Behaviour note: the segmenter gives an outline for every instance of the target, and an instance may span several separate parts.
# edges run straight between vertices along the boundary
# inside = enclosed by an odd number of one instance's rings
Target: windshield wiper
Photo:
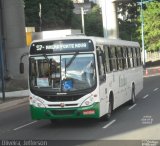
[[[64,64],[65,62],[64,70],[65,68],[65,79],[66,77],[66,70],[71,64],[79,53],[77,51],[70,59],[67,64],[66,62],[66,58],[65,60]]]
[[[67,64],[65,64],[65,69],[69,67],[76,57],[79,53],[77,51],[72,57],[72,59],[71,57]]]

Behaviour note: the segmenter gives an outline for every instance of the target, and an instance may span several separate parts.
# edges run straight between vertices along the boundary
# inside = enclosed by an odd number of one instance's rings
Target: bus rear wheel
[[[131,100],[129,102],[130,105],[132,105],[136,103],[135,91],[135,87],[133,83],[131,94]]]

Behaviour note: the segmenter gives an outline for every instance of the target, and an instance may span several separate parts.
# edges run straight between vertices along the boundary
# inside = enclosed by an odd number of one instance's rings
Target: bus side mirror
[[[24,72],[24,63],[21,62],[19,68],[20,66],[19,70],[20,68],[20,73],[23,74]]]

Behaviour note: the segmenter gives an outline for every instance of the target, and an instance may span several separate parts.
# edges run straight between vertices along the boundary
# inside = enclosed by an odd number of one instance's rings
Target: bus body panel
[[[104,82],[100,84],[99,87],[99,91],[100,105],[100,117],[101,117],[107,113],[108,113],[109,98],[107,94],[107,82]]]
[[[126,41],[118,40],[107,40],[103,38],[90,37],[82,36],[84,37],[74,37],[58,38],[54,40],[75,40],[73,39],[79,40],[88,39],[92,40],[94,46],[94,50],[89,52],[84,53],[93,53],[95,56],[96,80],[97,78],[96,84],[96,88],[89,93],[74,101],[48,101],[44,99],[40,96],[38,96],[31,92],[30,97],[30,108],[32,119],[36,120],[45,119],[64,119],[87,118],[99,118],[108,113],[109,108],[109,100],[111,92],[113,93],[113,110],[131,99],[132,89],[132,85],[135,84],[135,93],[136,95],[142,90],[143,86],[143,70],[142,66],[133,67],[120,70],[112,71],[105,73],[105,80],[103,81],[100,80],[98,58],[96,47],[99,46],[103,49],[104,46],[117,46],[126,47],[128,46],[138,48],[139,44],[135,42]],[[86,106],[81,106],[89,97],[93,96],[94,101],[92,105]],[[68,54],[61,52],[59,53],[45,54],[45,56],[57,55]],[[41,54],[34,54],[34,55],[30,55],[30,59],[33,56],[33,59],[36,55],[41,57]],[[73,59],[77,57],[74,51],[67,53],[75,54]],[[43,40],[39,41],[34,41],[39,43],[45,41]]]
[[[113,109],[117,109],[116,108],[130,100],[131,100],[132,88],[132,83],[136,84],[135,85],[135,95],[137,95],[143,88],[143,68],[141,67],[136,67],[138,68],[130,69],[116,72],[108,73],[106,76],[106,82],[100,85],[99,89],[100,101],[100,116],[102,116],[108,113],[109,97],[111,92],[113,92],[114,98]]]

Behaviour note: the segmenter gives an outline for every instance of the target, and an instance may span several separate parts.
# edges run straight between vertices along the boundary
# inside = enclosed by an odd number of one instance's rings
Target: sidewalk
[[[18,98],[10,100],[6,100],[5,102],[0,102],[0,112],[3,111],[11,109],[17,105],[18,105],[29,102],[29,101],[28,97],[21,97],[23,98]]]
[[[21,90],[21,91],[5,92],[5,100],[3,103],[2,98],[2,93],[0,93],[0,100],[1,98],[0,103],[0,111],[2,111],[6,109],[9,109],[15,106],[21,104],[26,103],[30,100],[28,100],[29,94],[29,90]]]
[[[8,98],[21,97],[25,97],[29,96],[29,90],[23,90],[19,91],[15,91],[9,92],[5,92],[5,97]],[[0,98],[2,98],[2,93],[0,93]]]

